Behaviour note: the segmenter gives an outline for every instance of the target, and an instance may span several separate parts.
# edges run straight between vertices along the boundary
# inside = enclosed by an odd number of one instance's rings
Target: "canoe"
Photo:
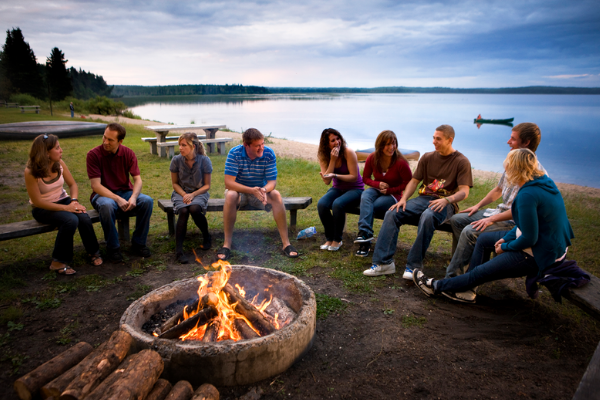
[[[399,148],[398,150],[404,155],[407,160],[414,160],[418,161],[420,157],[420,153],[418,151],[414,150],[403,149]],[[356,154],[359,162],[364,162],[370,154],[374,152],[376,148],[369,148],[371,149],[356,150]]]
[[[475,118],[473,123],[480,124],[485,124],[483,123],[492,124],[509,124],[513,122],[515,118],[501,119],[482,119],[484,118],[479,119]]]
[[[0,140],[32,140],[40,134],[53,134],[61,138],[95,135],[102,135],[106,128],[107,124],[75,121],[31,121],[18,123],[0,124]]]

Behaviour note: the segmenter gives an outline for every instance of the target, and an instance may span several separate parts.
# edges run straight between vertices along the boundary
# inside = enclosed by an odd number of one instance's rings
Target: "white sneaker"
[[[413,270],[407,267],[406,268],[403,274],[403,279],[412,281],[413,279]]]
[[[368,269],[363,272],[364,275],[369,276],[377,276],[390,274],[394,274],[396,272],[394,263],[393,260],[390,264],[386,264],[378,265],[374,264]]]

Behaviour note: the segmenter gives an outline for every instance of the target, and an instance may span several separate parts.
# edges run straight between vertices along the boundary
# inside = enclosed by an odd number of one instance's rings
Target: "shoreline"
[[[293,158],[298,158],[310,161],[318,162],[317,155],[318,145],[309,144],[285,139],[271,138],[267,138],[271,143],[264,143],[274,150],[277,156]],[[585,195],[593,197],[600,198],[600,188],[595,188],[565,183],[556,182],[557,186],[562,193],[566,193],[578,195]],[[142,125],[146,126],[151,125],[162,124],[160,122],[154,121],[134,119],[123,117],[107,116],[92,114],[85,118],[104,120],[108,122],[121,122],[129,124]],[[487,181],[492,180],[497,182],[502,174],[496,172],[473,169],[473,178],[479,180]],[[236,141],[241,141],[242,134],[236,132],[218,131],[215,137],[231,137]],[[416,168],[417,161],[409,161],[410,165],[412,169]],[[202,129],[189,129],[198,134],[203,134]]]

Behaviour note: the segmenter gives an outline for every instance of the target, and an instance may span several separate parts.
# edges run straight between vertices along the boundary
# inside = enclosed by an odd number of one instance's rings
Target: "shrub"
[[[128,110],[123,111],[122,115],[127,118],[138,119],[142,120],[141,116],[134,114],[131,110],[127,109]]]
[[[10,98],[10,102],[17,103],[20,105],[41,105],[45,102],[32,96],[28,94],[13,94]]]

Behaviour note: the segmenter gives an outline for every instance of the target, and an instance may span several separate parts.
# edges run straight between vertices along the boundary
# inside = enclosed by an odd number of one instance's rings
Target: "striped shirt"
[[[272,149],[265,146],[263,156],[252,160],[248,157],[245,149],[243,145],[237,145],[230,150],[228,154],[225,166],[225,175],[236,176],[235,182],[248,187],[264,187],[268,181],[276,180],[277,176],[276,156]]]

